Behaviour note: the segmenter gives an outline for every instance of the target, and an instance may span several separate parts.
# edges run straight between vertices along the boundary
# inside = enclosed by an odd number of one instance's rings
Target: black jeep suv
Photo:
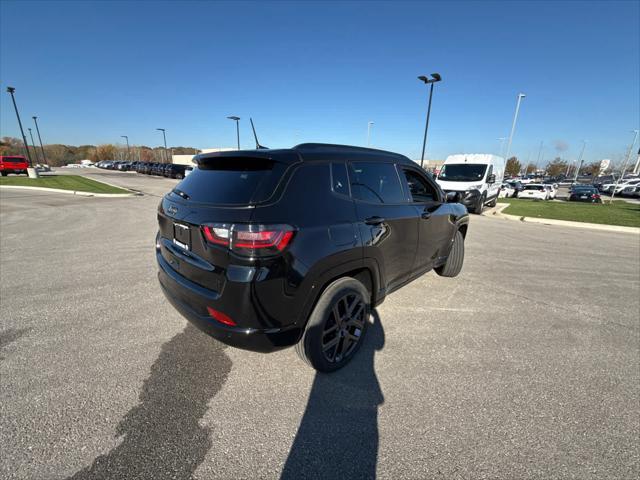
[[[433,268],[441,276],[456,276],[462,268],[468,213],[464,206],[450,201],[432,179],[410,159],[398,154],[366,148],[318,144],[302,144],[291,149],[220,152],[196,155],[197,168],[162,199],[158,209],[159,232],[156,241],[159,282],[167,298],[180,313],[206,333],[226,344],[263,353],[295,345],[302,358],[319,371],[334,371],[348,362],[359,348],[367,328],[370,310],[384,300],[385,296]]]

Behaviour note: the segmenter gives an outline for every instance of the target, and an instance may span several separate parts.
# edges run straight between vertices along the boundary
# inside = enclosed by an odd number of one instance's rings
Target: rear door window
[[[205,160],[183,180],[176,187],[172,193],[195,202],[230,205],[243,205],[259,203],[267,200],[273,193],[287,165],[270,159],[250,157],[223,157]]]
[[[354,162],[350,164],[349,174],[352,196],[356,199],[374,203],[382,203],[389,204],[406,202],[395,165],[390,163],[366,162]]]

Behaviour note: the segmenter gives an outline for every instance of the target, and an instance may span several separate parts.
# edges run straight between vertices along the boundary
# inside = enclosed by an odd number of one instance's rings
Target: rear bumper
[[[281,328],[259,329],[229,326],[221,323],[207,315],[202,315],[193,308],[194,305],[207,305],[217,309],[221,300],[220,295],[216,292],[204,288],[183,277],[172,269],[157,251],[156,256],[159,268],[158,277],[163,293],[178,312],[199,329],[214,338],[228,345],[238,348],[264,353],[276,351],[294,345],[299,339],[301,332],[299,328]],[[224,313],[234,319],[240,320],[236,313],[230,310],[230,303],[225,301]],[[246,288],[251,288],[249,283]]]

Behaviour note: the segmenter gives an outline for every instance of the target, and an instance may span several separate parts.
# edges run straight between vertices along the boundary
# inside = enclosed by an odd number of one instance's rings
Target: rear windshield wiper
[[[190,196],[184,192],[180,190],[174,188],[172,191],[174,193],[178,195],[184,199],[187,200],[191,199],[190,198]]]

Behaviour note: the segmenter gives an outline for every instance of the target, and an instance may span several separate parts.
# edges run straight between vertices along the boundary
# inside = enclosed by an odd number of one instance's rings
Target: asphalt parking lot
[[[145,192],[141,197],[108,199],[15,190],[0,190],[0,385],[0,478],[12,479],[362,478],[409,479],[542,478],[637,478],[640,473],[640,238],[636,235],[529,224],[473,215],[467,240],[465,266],[459,278],[445,279],[430,273],[390,296],[380,308],[361,352],[347,368],[332,375],[317,375],[300,361],[292,349],[265,355],[224,347],[192,328],[166,303],[157,283],[153,246],[156,229],[155,210],[160,198],[176,181],[127,173],[92,171],[92,177]]]

